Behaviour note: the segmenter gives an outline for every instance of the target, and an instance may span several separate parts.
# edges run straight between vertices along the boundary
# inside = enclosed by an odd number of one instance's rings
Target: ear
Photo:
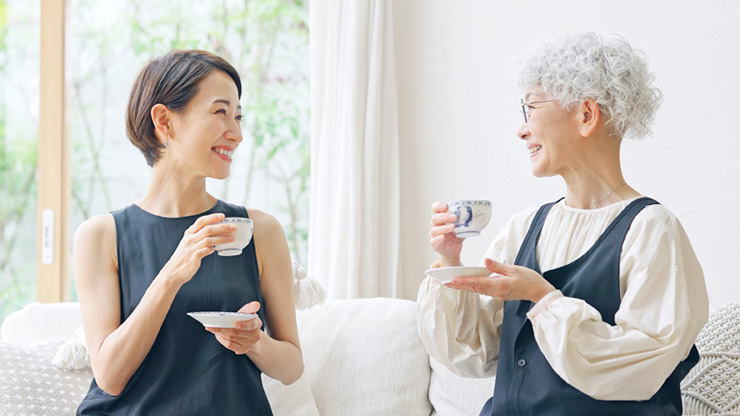
[[[598,105],[593,98],[588,98],[580,104],[576,113],[576,118],[578,122],[579,130],[582,137],[590,137],[597,129],[597,128],[601,123],[603,118]]]
[[[164,105],[158,103],[152,107],[150,114],[155,129],[155,133],[163,146],[168,141],[168,136],[173,136],[172,125],[172,111]]]

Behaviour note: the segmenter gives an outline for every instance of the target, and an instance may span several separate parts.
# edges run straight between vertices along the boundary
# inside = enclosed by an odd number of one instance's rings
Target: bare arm
[[[261,323],[258,318],[242,323],[238,329],[226,329],[208,328],[214,333],[221,344],[239,354],[245,353],[264,374],[285,384],[290,384],[299,379],[303,372],[304,366],[298,335],[292,286],[293,282],[291,259],[282,227],[273,216],[256,210],[250,210],[250,216],[254,221],[254,240],[260,274],[260,284],[264,302],[267,334],[258,329]],[[256,301],[242,307],[241,312],[256,312],[260,306]]]
[[[92,369],[99,387],[111,395],[120,395],[133,374],[139,367],[151,348],[175,296],[183,284],[190,280],[200,266],[200,259],[213,252],[211,246],[233,240],[233,235],[220,235],[229,231],[228,225],[208,225],[223,219],[223,213],[199,218],[185,234],[175,253],[153,281],[132,314],[122,323],[120,319],[120,293],[118,272],[115,223],[111,214],[89,219],[79,227],[75,235],[73,266]]]

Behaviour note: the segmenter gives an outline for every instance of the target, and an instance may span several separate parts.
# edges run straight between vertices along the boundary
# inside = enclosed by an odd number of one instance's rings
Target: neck
[[[200,214],[213,207],[217,199],[206,192],[205,178],[194,178],[179,174],[173,169],[167,169],[163,166],[155,165],[152,177],[146,195],[136,204],[141,208],[153,214],[164,217],[181,217]]]
[[[592,141],[593,147],[587,149],[577,157],[570,169],[562,175],[566,182],[566,194],[565,203],[569,206],[581,209],[592,209],[602,207],[640,194],[627,185],[622,173],[619,155],[619,144],[605,137],[598,141]]]

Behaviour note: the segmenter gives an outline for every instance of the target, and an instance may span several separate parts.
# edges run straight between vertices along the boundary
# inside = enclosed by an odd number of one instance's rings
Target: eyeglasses
[[[540,101],[526,102],[522,99],[521,98],[522,114],[523,114],[525,123],[528,123],[528,118],[529,120],[531,110],[533,109],[532,104],[544,103],[551,102],[556,102],[559,100],[546,100]]]

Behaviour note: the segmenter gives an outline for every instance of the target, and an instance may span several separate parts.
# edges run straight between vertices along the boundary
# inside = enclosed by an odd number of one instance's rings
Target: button
[[[517,361],[517,365],[520,367],[524,367],[526,364],[527,363],[525,359],[520,359]]]

